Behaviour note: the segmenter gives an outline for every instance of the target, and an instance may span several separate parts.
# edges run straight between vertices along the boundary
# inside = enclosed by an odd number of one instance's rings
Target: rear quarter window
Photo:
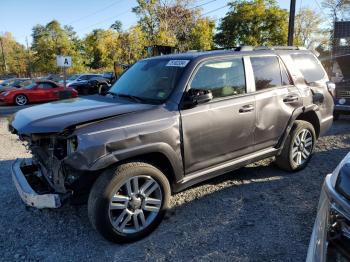
[[[292,54],[291,56],[298,68],[301,72],[306,82],[309,83],[321,80],[325,77],[325,73],[322,66],[315,56],[311,54]]]

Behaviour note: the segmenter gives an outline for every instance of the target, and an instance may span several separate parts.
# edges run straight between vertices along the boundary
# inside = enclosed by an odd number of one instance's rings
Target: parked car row
[[[42,102],[47,102],[60,99],[62,98],[61,94],[65,90],[65,97],[70,94],[68,97],[75,97],[78,95],[90,95],[100,93],[104,94],[108,91],[111,85],[110,83],[110,79],[104,77],[100,74],[76,74],[68,78],[66,84],[66,89],[64,89],[63,82],[65,82],[55,75],[51,75],[32,80],[28,78],[11,78],[3,81],[0,85],[0,102],[10,105],[13,104],[21,106],[29,103]],[[51,79],[55,79],[57,81],[49,80]],[[109,75],[105,76],[109,78]]]

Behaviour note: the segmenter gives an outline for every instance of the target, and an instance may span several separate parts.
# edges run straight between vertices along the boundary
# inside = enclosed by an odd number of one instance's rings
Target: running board
[[[226,173],[255,162],[269,157],[275,156],[279,149],[273,148],[269,148],[267,149],[261,150],[248,155],[243,156],[230,161],[225,162],[221,164],[197,171],[185,176],[182,180],[177,183],[174,188],[174,192],[178,192],[190,186],[201,182],[206,180]]]

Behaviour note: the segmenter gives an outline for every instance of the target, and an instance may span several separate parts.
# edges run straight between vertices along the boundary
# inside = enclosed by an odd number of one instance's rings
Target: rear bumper
[[[49,193],[41,194],[36,192],[32,187],[28,181],[28,177],[34,175],[30,173],[25,173],[22,171],[24,167],[29,167],[33,166],[31,160],[23,159],[17,159],[12,165],[11,169],[13,181],[20,196],[24,203],[29,206],[35,207],[40,209],[45,208],[56,208],[61,207],[62,203],[60,194],[53,193]]]
[[[334,107],[334,111],[350,111],[350,105],[342,105],[336,104]]]
[[[333,115],[331,115],[326,118],[322,119],[322,121],[320,123],[320,136],[324,135],[331,127],[333,122]]]

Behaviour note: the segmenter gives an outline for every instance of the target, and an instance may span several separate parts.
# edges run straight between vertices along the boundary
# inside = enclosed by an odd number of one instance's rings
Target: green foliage
[[[315,47],[319,44],[325,41],[324,36],[328,34],[321,28],[321,24],[323,20],[315,11],[309,8],[303,8],[297,13],[295,20],[294,43],[294,45],[300,46],[304,46],[308,48]]]
[[[16,42],[10,33],[6,33],[0,36],[3,47],[3,54],[0,47],[0,74],[13,73],[22,76],[26,74],[27,68],[27,53],[24,46]],[[3,56],[5,59],[5,66],[3,63]]]
[[[275,0],[245,0],[241,1],[232,1],[230,4],[230,10],[222,20],[218,28],[218,32],[215,36],[215,43],[222,47],[233,47],[241,45],[251,45],[255,46],[262,45],[284,45],[287,43],[288,25],[288,13],[286,10],[279,8]]]
[[[32,38],[33,36],[32,50],[34,53],[34,60],[33,65],[34,71],[45,73],[55,73],[59,72],[59,68],[57,68],[56,63],[56,55],[67,55],[72,56],[72,60],[74,61],[71,71],[79,71],[83,69],[83,62],[79,48],[80,48],[80,42],[73,31],[72,27],[64,27],[62,28],[59,22],[54,19],[45,26],[40,25],[36,25],[33,29]]]
[[[109,27],[112,29],[118,32],[119,33],[123,32],[122,31],[122,22],[118,20],[117,20]]]

